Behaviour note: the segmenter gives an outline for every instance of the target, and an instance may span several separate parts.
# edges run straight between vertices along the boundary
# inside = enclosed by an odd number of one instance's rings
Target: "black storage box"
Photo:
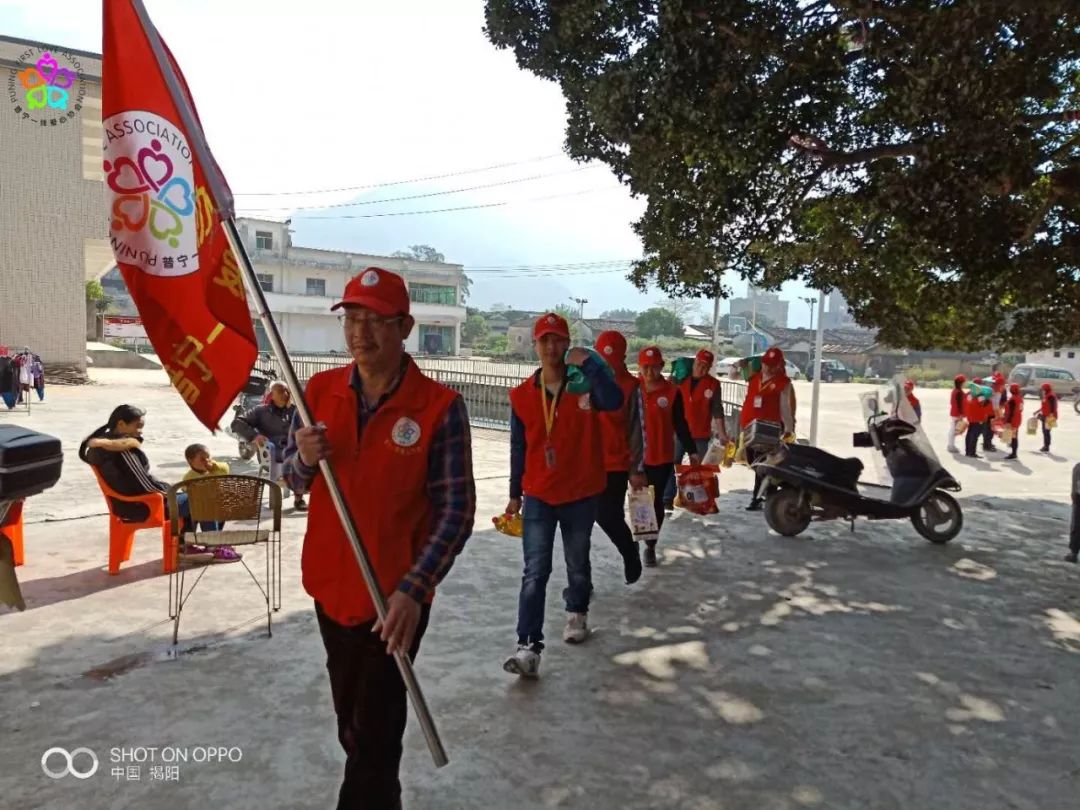
[[[60,479],[63,457],[60,439],[16,425],[0,425],[0,500],[15,500],[32,496],[52,487]]]
[[[762,420],[754,420],[746,428],[743,435],[744,446],[756,450],[771,450],[781,443],[782,427],[779,423],[770,422]]]

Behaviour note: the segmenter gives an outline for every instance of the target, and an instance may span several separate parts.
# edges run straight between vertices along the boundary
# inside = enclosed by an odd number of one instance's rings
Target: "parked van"
[[[1080,394],[1080,383],[1072,372],[1066,369],[1042,364],[1024,363],[1014,367],[1008,378],[1008,384],[1020,384],[1023,394],[1037,397],[1041,397],[1041,388],[1044,383],[1050,383],[1055,394],[1060,398],[1071,398]]]

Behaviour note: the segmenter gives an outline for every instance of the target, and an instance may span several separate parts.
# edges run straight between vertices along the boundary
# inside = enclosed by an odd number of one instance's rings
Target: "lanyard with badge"
[[[564,384],[561,380],[551,401],[551,406],[549,411],[547,389],[541,371],[539,382],[539,388],[546,433],[546,440],[544,454],[546,466],[550,469],[554,469],[556,462],[555,450],[551,438],[555,420],[558,400]]]

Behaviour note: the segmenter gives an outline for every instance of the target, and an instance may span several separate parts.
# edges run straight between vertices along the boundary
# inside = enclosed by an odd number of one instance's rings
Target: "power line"
[[[381,188],[460,176],[549,160],[564,155],[558,153],[532,158],[496,164],[475,168],[422,177],[356,186],[330,189],[286,191],[249,192],[235,192],[233,196],[283,196],[333,193]]]
[[[539,271],[555,269],[559,270],[570,269],[597,269],[607,267],[620,267],[627,266],[639,260],[631,259],[624,260],[608,260],[589,262],[522,265],[476,266],[466,266],[465,268],[468,272],[500,274],[506,271]]]
[[[605,187],[522,199],[439,209],[432,209],[413,211],[364,214],[317,216],[307,216],[302,220],[329,220],[375,218],[432,214],[499,207],[518,203],[543,201],[552,199],[569,197],[624,188],[620,186],[609,186]]]
[[[441,196],[510,185],[525,182],[584,171],[596,168],[598,164],[590,166],[576,167],[571,169],[500,181],[461,188],[374,200],[325,205],[299,206],[279,206],[267,208],[250,208],[244,207],[243,210],[254,212],[277,211],[287,208],[292,211],[317,210],[352,207]]]

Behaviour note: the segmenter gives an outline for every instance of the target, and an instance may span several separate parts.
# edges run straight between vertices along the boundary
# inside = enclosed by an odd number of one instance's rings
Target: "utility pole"
[[[819,400],[823,346],[823,335],[824,295],[819,293],[818,302],[818,321],[815,339],[815,353],[813,373],[813,382],[811,412],[811,423],[809,441],[812,446],[817,446],[817,435],[819,408]]]
[[[583,319],[583,311],[584,305],[589,302],[587,299],[579,298],[572,298],[571,300],[579,304],[579,319]]]

